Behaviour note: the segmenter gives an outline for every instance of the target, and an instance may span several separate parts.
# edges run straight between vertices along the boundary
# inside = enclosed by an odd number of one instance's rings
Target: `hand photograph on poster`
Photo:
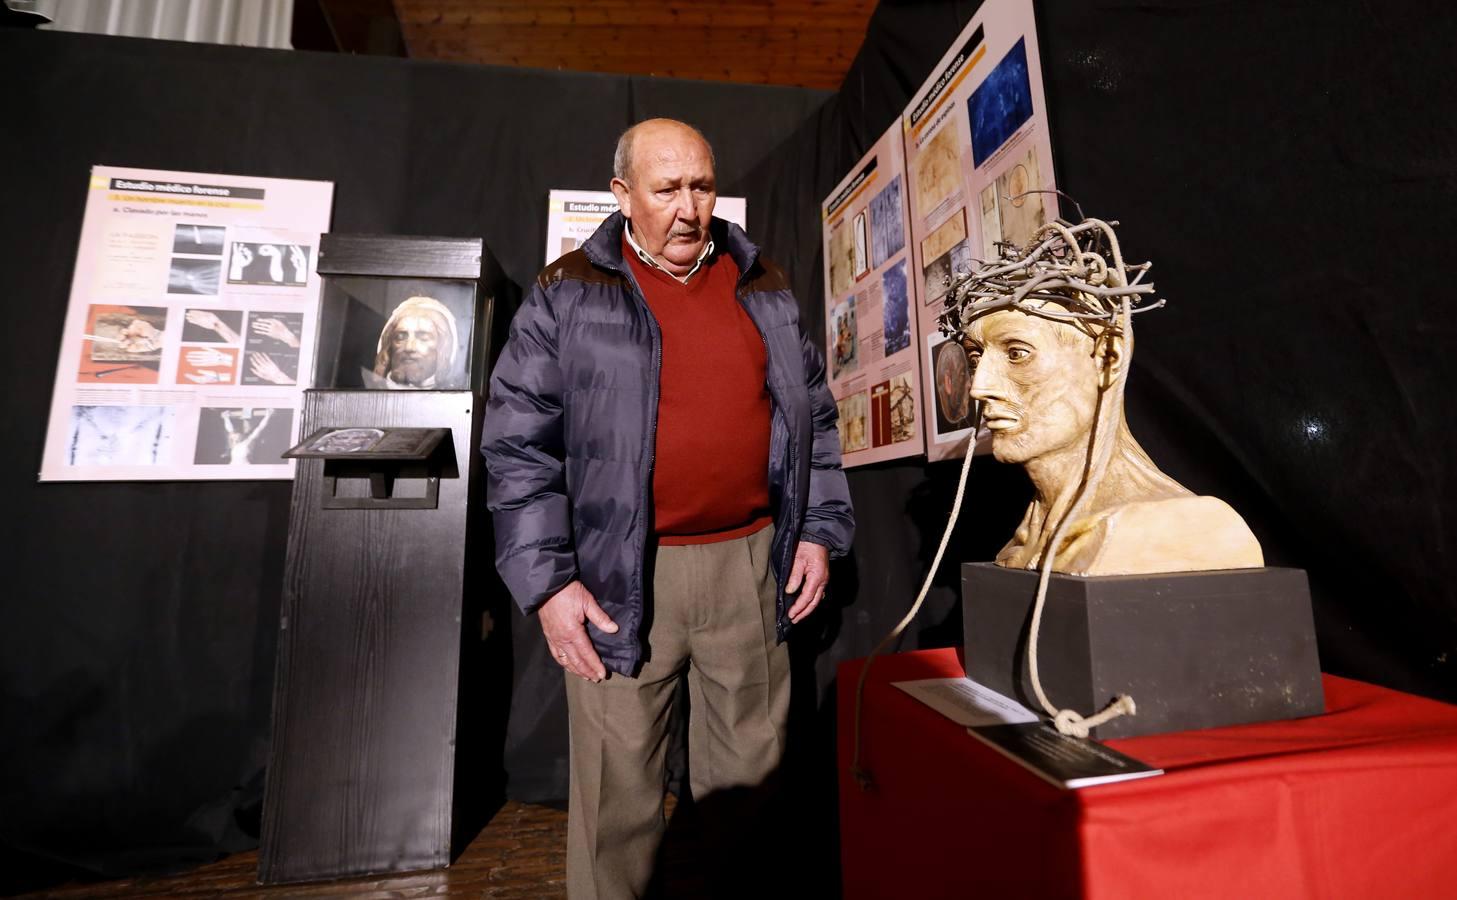
[[[318,387],[406,390],[459,389],[469,386],[476,297],[473,282],[359,277],[337,277],[328,280],[320,319]]]
[[[161,406],[100,406],[82,405],[72,407],[66,457],[67,464],[73,466],[149,466],[165,464],[170,458],[175,412],[174,408]]]
[[[188,343],[215,343],[236,344],[241,340],[243,321],[243,312],[238,310],[204,309],[190,308],[185,310],[181,341]]]
[[[293,385],[297,383],[303,315],[296,312],[253,311],[249,313],[245,339],[245,355],[241,383],[249,385]]]
[[[167,294],[217,295],[219,291],[221,266],[218,260],[173,257],[170,264],[167,288]]]
[[[173,253],[212,256],[219,256],[223,255],[226,227],[179,223],[175,225],[174,234]]]
[[[301,287],[307,285],[310,266],[310,247],[295,243],[277,242],[233,242],[229,260],[228,283],[242,285],[275,285]]]
[[[177,384],[202,386],[215,385],[232,385],[238,383],[236,373],[239,349],[235,348],[183,344],[180,349],[176,377]]]
[[[871,240],[871,268],[878,269],[905,246],[904,214],[902,196],[902,177],[898,173],[886,186],[870,200],[869,209]]]
[[[906,268],[906,260],[902,259],[882,273],[882,314],[884,355],[888,357],[909,347],[911,340],[911,331]]]
[[[77,382],[84,384],[154,384],[158,381],[168,310],[163,307],[94,304],[89,307]]]
[[[830,338],[832,379],[838,379],[858,368],[858,333],[855,308],[857,299],[853,295],[836,306],[833,310],[830,325]]]
[[[200,465],[278,465],[282,460],[282,453],[289,448],[294,410],[287,408],[234,407],[221,408],[205,407],[200,410],[193,463]]]
[[[1033,107],[1025,38],[1016,43],[969,97],[968,106],[974,163],[978,168],[998,150],[1032,116]]]

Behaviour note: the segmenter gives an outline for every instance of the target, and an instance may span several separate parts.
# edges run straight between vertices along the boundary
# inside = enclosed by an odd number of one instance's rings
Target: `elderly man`
[[[713,152],[699,131],[677,121],[657,119],[630,128],[618,142],[611,185],[621,207],[584,245],[548,266],[518,312],[492,379],[483,440],[500,573],[523,611],[537,615],[552,654],[566,673],[571,742],[567,891],[574,898],[640,896],[647,887],[662,832],[668,710],[679,678],[690,687],[689,758],[693,796],[760,785],[781,762],[789,699],[786,631],[816,608],[826,590],[829,558],[847,551],[854,526],[822,356],[805,338],[785,275],[735,226],[712,217],[716,194]]]

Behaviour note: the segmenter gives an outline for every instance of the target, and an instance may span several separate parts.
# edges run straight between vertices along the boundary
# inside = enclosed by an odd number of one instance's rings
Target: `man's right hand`
[[[619,627],[598,604],[593,596],[580,581],[573,581],[547,600],[536,612],[554,660],[569,672],[592,682],[599,682],[606,677],[607,672],[593,646],[584,624],[588,619],[601,630],[608,633],[616,633]]]

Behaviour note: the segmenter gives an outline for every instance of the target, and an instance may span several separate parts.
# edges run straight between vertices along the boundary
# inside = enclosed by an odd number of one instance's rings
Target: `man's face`
[[[390,336],[390,379],[400,384],[420,386],[437,373],[438,362],[439,333],[436,323],[427,316],[407,316],[400,317]]]
[[[971,362],[975,366],[970,395],[983,403],[983,421],[992,434],[992,451],[997,461],[1020,464],[1069,448],[1085,450],[1097,403],[1098,370],[1093,341],[1070,324],[1057,323],[1037,316],[1005,310],[979,317],[967,331]],[[1065,329],[1068,340],[1058,339],[1059,329]]]
[[[635,241],[672,274],[681,276],[691,271],[709,239],[709,226],[716,199],[716,185],[709,149],[695,133],[680,126],[664,124],[643,127],[633,138],[630,180],[612,179],[612,189],[625,216],[630,219]]]

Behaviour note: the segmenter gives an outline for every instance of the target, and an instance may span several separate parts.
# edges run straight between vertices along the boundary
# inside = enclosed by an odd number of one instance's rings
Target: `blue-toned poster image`
[[[871,269],[877,269],[905,246],[905,222],[902,204],[902,177],[898,174],[879,193],[870,200],[871,258]]]
[[[1020,39],[967,99],[975,167],[979,167],[1031,117],[1033,111],[1025,39]]]
[[[903,259],[883,272],[883,329],[884,355],[888,357],[908,347],[911,341],[908,303],[906,261]]]

